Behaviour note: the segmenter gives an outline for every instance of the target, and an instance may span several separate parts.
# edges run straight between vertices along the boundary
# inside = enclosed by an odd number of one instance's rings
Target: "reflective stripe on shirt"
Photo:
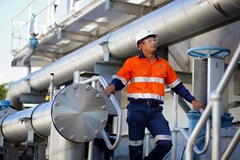
[[[135,77],[131,79],[131,82],[155,82],[164,84],[164,79],[163,78],[153,77]]]
[[[113,75],[112,77],[113,79],[115,78],[119,79],[125,86],[127,84],[127,80],[126,79],[116,75]]]
[[[174,88],[175,87],[180,83],[182,82],[179,78],[177,79],[173,82],[170,84],[169,85],[170,88]]]
[[[147,99],[155,99],[159,100],[164,101],[164,96],[156,95],[158,94],[144,93],[133,93],[131,94],[127,94],[127,97],[137,99],[141,98],[142,100],[142,98]]]

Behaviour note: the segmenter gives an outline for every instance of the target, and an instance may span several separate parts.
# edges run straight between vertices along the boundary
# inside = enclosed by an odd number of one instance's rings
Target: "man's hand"
[[[197,111],[200,112],[199,110],[200,108],[204,109],[203,103],[196,100],[194,100],[193,99],[192,104]]]
[[[111,84],[112,85],[107,86],[104,91],[104,93],[107,94],[105,95],[109,97],[110,95],[115,93],[115,86]]]

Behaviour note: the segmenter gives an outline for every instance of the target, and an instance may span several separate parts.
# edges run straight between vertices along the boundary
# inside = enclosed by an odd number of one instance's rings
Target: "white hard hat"
[[[137,49],[139,49],[138,44],[138,42],[147,37],[152,35],[156,37],[154,38],[158,37],[158,34],[156,34],[148,30],[145,29],[141,30],[141,31],[137,33],[135,43],[136,41],[136,45]]]

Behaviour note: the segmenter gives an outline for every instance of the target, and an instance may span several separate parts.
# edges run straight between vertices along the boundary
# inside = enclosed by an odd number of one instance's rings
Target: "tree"
[[[10,85],[11,85],[11,81],[10,83],[5,83],[0,85],[0,100],[5,100],[6,96],[8,90]]]

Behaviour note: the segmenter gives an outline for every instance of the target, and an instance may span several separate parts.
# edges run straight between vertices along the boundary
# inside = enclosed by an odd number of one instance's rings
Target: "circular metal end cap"
[[[90,141],[97,137],[96,130],[100,132],[105,128],[106,123],[102,123],[102,119],[107,120],[108,116],[108,110],[101,107],[106,105],[103,97],[97,96],[99,92],[95,89],[84,84],[74,84],[74,86],[70,85],[70,86],[64,88],[63,90],[67,92],[64,96],[60,90],[53,102],[58,102],[58,106],[54,105],[52,106],[52,110],[51,114],[54,126],[59,133],[61,135],[65,138],[70,141],[77,142],[83,142]],[[88,88],[88,90],[85,89]],[[63,130],[64,127],[64,132]]]

